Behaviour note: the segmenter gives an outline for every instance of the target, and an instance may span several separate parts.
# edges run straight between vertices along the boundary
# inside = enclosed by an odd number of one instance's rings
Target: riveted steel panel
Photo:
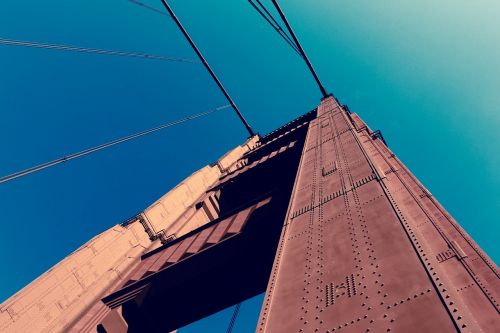
[[[497,268],[438,204],[430,194],[377,138],[372,136],[369,128],[356,116],[356,127],[334,98],[328,98],[318,108],[317,118],[311,121],[289,208],[257,328],[257,332],[464,332],[495,331],[500,325],[497,309],[498,277]]]

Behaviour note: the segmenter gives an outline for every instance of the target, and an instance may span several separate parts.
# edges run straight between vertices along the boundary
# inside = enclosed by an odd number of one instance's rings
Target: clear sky
[[[363,0],[280,1],[326,87],[375,129],[381,129],[390,147],[497,263],[499,259],[500,153],[500,3],[496,0]],[[226,103],[201,65],[29,49],[0,45],[0,176],[109,140]],[[0,186],[0,262],[0,300],[4,300],[96,234],[136,214],[195,170],[213,161],[246,138],[244,129],[229,109],[217,114]],[[246,0],[171,0],[170,2],[253,127],[263,134],[315,107],[321,97],[303,62],[252,9]],[[151,53],[173,56],[196,57],[170,19],[122,0],[1,0],[0,5],[0,37]],[[258,298],[244,304],[234,332],[253,332],[260,304]],[[229,310],[180,331],[183,332],[224,332],[230,317]],[[160,0],[143,0],[160,8]]]

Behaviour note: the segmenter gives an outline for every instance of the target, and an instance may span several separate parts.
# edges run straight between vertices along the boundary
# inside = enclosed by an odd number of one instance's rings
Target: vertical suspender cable
[[[303,59],[304,59],[316,82],[324,98],[331,96],[326,90],[320,80],[310,61],[300,43],[297,38],[286,17],[278,4],[277,0],[272,0],[272,1],[278,12],[281,18],[285,24],[289,32],[302,55]]]
[[[218,86],[236,113],[250,135],[251,136],[256,135],[252,129],[243,116],[239,109],[234,102],[206,60],[202,54],[179,20],[166,0],[161,0],[164,6],[171,16],[172,18],[199,58],[208,71],[211,76]]]

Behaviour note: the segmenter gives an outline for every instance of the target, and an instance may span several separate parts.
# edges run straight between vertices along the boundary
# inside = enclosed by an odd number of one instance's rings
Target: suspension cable
[[[260,6],[270,18],[277,27],[283,34],[290,43],[294,45],[294,48],[298,51],[299,51],[298,47],[291,38],[282,27],[270,12],[266,7],[261,1],[262,0],[256,0],[257,2]]]
[[[160,10],[155,7],[149,5],[137,0],[127,0],[130,2],[137,5],[150,10],[166,16],[168,16],[169,15],[165,12]]]
[[[260,8],[251,0],[247,0],[251,5],[269,24],[284,40],[298,55],[302,57],[302,55],[295,44],[282,28],[273,16],[261,2],[260,0],[256,0],[261,8]]]
[[[87,155],[109,147],[123,143],[158,131],[202,117],[206,116],[217,111],[223,110],[231,107],[231,105],[227,104],[204,112],[188,116],[184,118],[177,120],[143,131],[127,136],[90,148],[44,163],[1,177],[0,178],[0,184],[43,170],[61,163]]]
[[[226,333],[232,333],[240,308],[241,304],[242,303],[238,303],[235,307],[227,329]]]
[[[254,137],[255,133],[250,126],[237,106],[208,63],[201,52],[192,39],[178,18],[175,14],[173,10],[166,0],[160,0],[178,27],[181,32],[197,55],[200,60],[208,71],[212,78],[226,98],[241,121],[250,135]]]
[[[91,48],[67,45],[35,42],[1,38],[0,36],[0,44],[14,46],[18,46],[36,48],[58,50],[85,53],[91,53],[108,55],[126,57],[140,58],[149,59],[172,62],[201,63],[200,61],[187,58],[173,57],[132,52],[121,51]]]
[[[328,98],[326,97],[332,96],[326,90],[319,78],[310,61],[300,43],[298,39],[290,25],[285,15],[277,1],[278,0],[271,0],[274,5],[286,27],[293,39],[299,50],[302,55],[302,57],[306,63],[318,86],[322,94],[323,98]]]

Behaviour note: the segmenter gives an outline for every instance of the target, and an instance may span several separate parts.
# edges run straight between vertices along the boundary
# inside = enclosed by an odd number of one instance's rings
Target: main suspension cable
[[[179,19],[175,14],[173,10],[166,0],[160,0],[182,33],[205,67],[214,81],[217,85],[228,101],[237,115],[248,132],[250,136],[254,136],[255,133],[246,120],[236,104],[231,97],[206,60],[203,55],[190,36],[182,24]]]
[[[302,55],[297,47],[288,35],[279,24],[275,19],[272,14],[271,14],[260,0],[256,0],[258,4],[261,8],[260,8],[251,0],[247,0],[251,5],[269,24],[284,40],[298,55],[302,57]]]
[[[125,57],[140,58],[164,61],[172,62],[201,63],[200,61],[194,59],[156,55],[141,53],[121,51],[101,49],[59,44],[54,44],[35,42],[19,40],[0,38],[0,44],[14,46],[18,46],[36,48],[75,52],[86,53],[91,53],[108,55]]]
[[[184,118],[177,120],[143,131],[127,136],[78,152],[44,163],[35,166],[27,169],[16,172],[6,176],[0,177],[0,184],[43,170],[61,163],[87,155],[137,138],[180,124],[202,117],[206,116],[217,111],[223,110],[231,107],[231,105],[227,104],[204,112],[188,116]]]
[[[299,41],[287,19],[285,15],[277,1],[278,0],[271,0],[290,34],[291,35],[301,54],[316,82],[324,99],[332,95],[327,92],[320,80],[309,59],[306,54]]]

